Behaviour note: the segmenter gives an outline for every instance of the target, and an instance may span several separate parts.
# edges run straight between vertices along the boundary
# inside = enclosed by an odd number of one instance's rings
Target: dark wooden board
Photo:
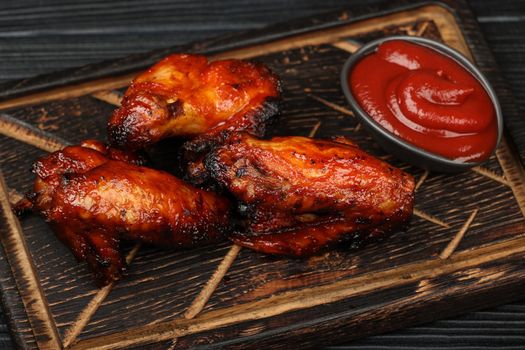
[[[421,290],[420,281],[395,282],[374,293],[370,291],[335,300],[330,304],[317,300],[314,306],[304,302],[298,309],[250,321],[250,309],[239,316],[230,327],[223,317],[218,329],[201,329],[179,339],[179,347],[213,342],[222,345],[242,346],[258,342],[274,346],[284,345],[283,337],[303,340],[305,346],[342,334],[339,341],[439,317],[515,297],[522,289],[522,250],[508,250],[515,245],[504,245],[503,257],[491,251],[497,259],[493,262],[470,256],[467,267],[447,261],[441,262],[435,257],[460,228],[474,208],[480,207],[480,211],[459,248],[461,252],[484,252],[481,247],[523,236],[524,223],[520,208],[511,189],[520,190],[522,183],[514,181],[513,188],[473,172],[454,176],[430,174],[418,194],[418,208],[445,220],[451,227],[446,229],[416,217],[409,232],[398,234],[388,241],[354,252],[339,251],[305,261],[269,258],[243,250],[203,312],[194,322],[196,326],[226,309],[234,313],[253,302],[253,308],[276,312],[273,302],[283,292],[319,291],[340,281],[352,284],[362,276],[374,276],[382,271],[400,268],[410,263],[423,264],[436,260],[441,267],[452,266],[453,275],[446,278],[439,274],[427,280],[431,287]],[[143,249],[132,264],[127,279],[118,284],[101,305],[79,337],[81,347],[122,340],[119,336],[132,337],[134,343],[140,342],[141,331],[158,339],[192,327],[179,318],[208,279],[228,249],[228,244],[224,243],[213,249],[205,248],[189,252],[170,253]],[[328,136],[343,132],[354,137],[365,149],[384,156],[363,131],[355,132],[356,120],[327,105],[326,101],[347,108],[337,83],[339,70],[348,53],[331,45],[334,29],[318,43],[284,48],[271,53],[263,52],[256,57],[280,73],[285,83],[285,108],[277,134],[307,134],[321,120],[317,136]],[[61,337],[97,293],[84,266],[78,266],[38,217],[22,219],[22,226],[41,286]],[[10,108],[4,112],[10,117],[36,126],[39,137],[56,137],[75,143],[87,136],[104,137],[104,122],[113,107],[82,92],[77,97]],[[407,4],[389,3],[389,7],[379,5],[375,8],[362,7],[268,29],[189,46],[185,49],[215,54],[245,46],[238,54],[253,52],[254,48],[276,40],[286,43],[289,36],[335,28],[335,32],[360,18],[369,18],[371,14],[385,14]],[[109,73],[118,75],[147,65],[173,49],[153,54],[52,76],[5,85],[5,102],[12,102],[14,96],[56,88],[61,85],[101,77]],[[3,148],[12,151],[0,163],[9,186],[21,190],[29,186],[31,177],[27,170],[34,158],[43,151],[4,136],[1,140]],[[461,18],[460,25],[476,62],[490,74],[500,97],[509,95],[497,73],[491,70],[494,65],[474,22],[463,4],[456,4]],[[19,342],[30,344],[33,340],[15,288],[3,288],[4,299],[20,332]],[[348,36],[363,41],[382,35],[419,29],[424,21],[411,20],[385,28]],[[501,177],[503,169],[494,158],[486,167]],[[442,33],[430,22],[424,35],[438,38]],[[391,159],[418,177],[424,173]],[[502,295],[496,300],[480,301],[482,295]],[[504,100],[507,110],[515,111],[511,100]],[[111,335],[134,327],[143,327],[123,334]],[[389,325],[380,318],[400,320]],[[524,243],[519,239],[514,241],[519,248]],[[104,84],[121,78],[105,79]],[[377,321],[382,327],[369,327]],[[349,293],[341,286],[341,293]]]

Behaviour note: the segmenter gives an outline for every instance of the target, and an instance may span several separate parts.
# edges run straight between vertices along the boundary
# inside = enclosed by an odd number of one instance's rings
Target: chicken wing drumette
[[[211,177],[233,194],[240,202],[239,208],[246,218],[244,233],[236,233],[230,236],[237,244],[266,253],[299,256],[311,255],[340,242],[347,241],[354,243],[385,235],[406,223],[412,215],[414,182],[410,175],[388,164],[369,155],[343,137],[330,141],[299,137],[280,137],[267,141],[257,139],[247,134],[238,134],[228,139],[224,144],[208,154],[204,160],[204,166]]]
[[[78,146],[71,146],[43,157],[34,164],[34,171],[37,176],[32,194],[28,196],[29,201],[20,206],[40,212],[50,224],[57,235],[72,251],[79,260],[86,260],[102,285],[120,277],[125,264],[120,249],[121,240],[136,241],[163,247],[187,247],[218,240],[229,227],[229,201],[213,193],[197,189],[167,173],[138,165],[139,159],[132,154],[109,148],[96,141],[87,141]]]
[[[192,140],[185,145],[186,153],[202,154],[210,144],[222,141],[230,132],[243,130],[262,137],[266,125],[278,111],[277,101],[280,94],[279,79],[263,65],[234,59],[209,62],[205,56],[184,54],[175,54],[167,57],[137,77],[124,95],[121,107],[117,109],[109,120],[108,133],[112,144],[125,149],[138,149],[155,143],[167,137],[181,137]]]

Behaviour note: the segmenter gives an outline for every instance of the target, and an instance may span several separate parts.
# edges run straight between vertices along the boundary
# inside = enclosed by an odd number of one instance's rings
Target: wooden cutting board
[[[287,23],[255,31],[106,62],[0,86],[0,167],[2,171],[0,202],[2,209],[0,267],[1,296],[17,343],[21,348],[54,349],[64,347],[77,349],[152,348],[283,348],[332,344],[498,304],[523,296],[525,289],[525,186],[522,162],[525,157],[525,126],[506,86],[499,75],[492,56],[465,1],[421,2],[390,1],[374,6],[355,7],[322,16]],[[77,264],[68,250],[59,242],[41,218],[32,214],[18,220],[11,212],[9,202],[30,188],[34,176],[28,171],[36,157],[87,138],[105,139],[105,123],[133,75],[167,54],[184,51],[205,53],[215,58],[251,58],[265,63],[281,76],[284,84],[283,114],[272,130],[271,135],[347,136],[372,153],[413,174],[417,179],[416,210],[410,229],[359,250],[338,250],[305,260],[270,257],[224,243],[184,252],[166,252],[146,247],[130,246],[128,257],[130,264],[124,280],[99,290],[84,264]],[[391,158],[374,143],[349,110],[339,85],[339,73],[346,58],[363,42],[393,34],[418,35],[443,41],[471,58],[490,78],[502,103],[507,132],[495,156],[481,167],[456,175],[429,173]],[[175,160],[168,141],[151,154],[158,166],[169,170]]]

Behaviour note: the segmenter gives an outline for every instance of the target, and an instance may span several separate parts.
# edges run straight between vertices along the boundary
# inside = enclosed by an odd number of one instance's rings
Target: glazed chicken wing
[[[120,108],[115,111],[109,121],[108,132],[112,144],[127,149],[138,149],[155,143],[167,137],[181,137],[193,140],[185,145],[186,152],[200,154],[211,144],[222,141],[229,132],[245,130],[255,135],[263,136],[266,124],[277,114],[277,102],[280,92],[279,79],[263,65],[241,60],[226,60],[210,62],[202,55],[176,54],[167,57],[136,78],[125,94]]]
[[[231,238],[240,245],[266,253],[296,256],[311,255],[340,242],[349,241],[353,243],[385,235],[406,223],[412,215],[414,182],[410,175],[388,164],[369,155],[344,138],[329,141],[300,137],[280,137],[267,141],[257,139],[247,134],[239,134],[230,138],[221,146],[212,151],[204,160],[204,165],[209,175],[240,201],[239,209],[246,219],[245,227],[246,233],[235,233]]]
[[[140,159],[129,153],[109,148],[96,141],[88,141],[78,146],[72,146],[46,156],[35,162],[34,169],[37,176],[32,195],[28,196],[33,210],[40,212],[50,224],[58,236],[73,252],[79,260],[86,260],[96,275],[100,283],[105,284],[120,277],[124,266],[120,245],[121,240],[136,241],[163,247],[187,247],[221,239],[229,224],[229,201],[213,193],[194,188],[168,173],[139,166]]]

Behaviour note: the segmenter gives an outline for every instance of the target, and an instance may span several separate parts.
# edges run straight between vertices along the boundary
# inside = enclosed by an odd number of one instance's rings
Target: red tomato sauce
[[[374,53],[368,55],[358,62],[350,73],[349,80],[349,87],[362,109],[386,130],[418,147],[444,157],[465,162],[483,160],[489,157],[497,142],[498,130],[496,114],[492,101],[486,91],[478,80],[455,60],[430,48],[400,40],[393,40],[382,43]]]

